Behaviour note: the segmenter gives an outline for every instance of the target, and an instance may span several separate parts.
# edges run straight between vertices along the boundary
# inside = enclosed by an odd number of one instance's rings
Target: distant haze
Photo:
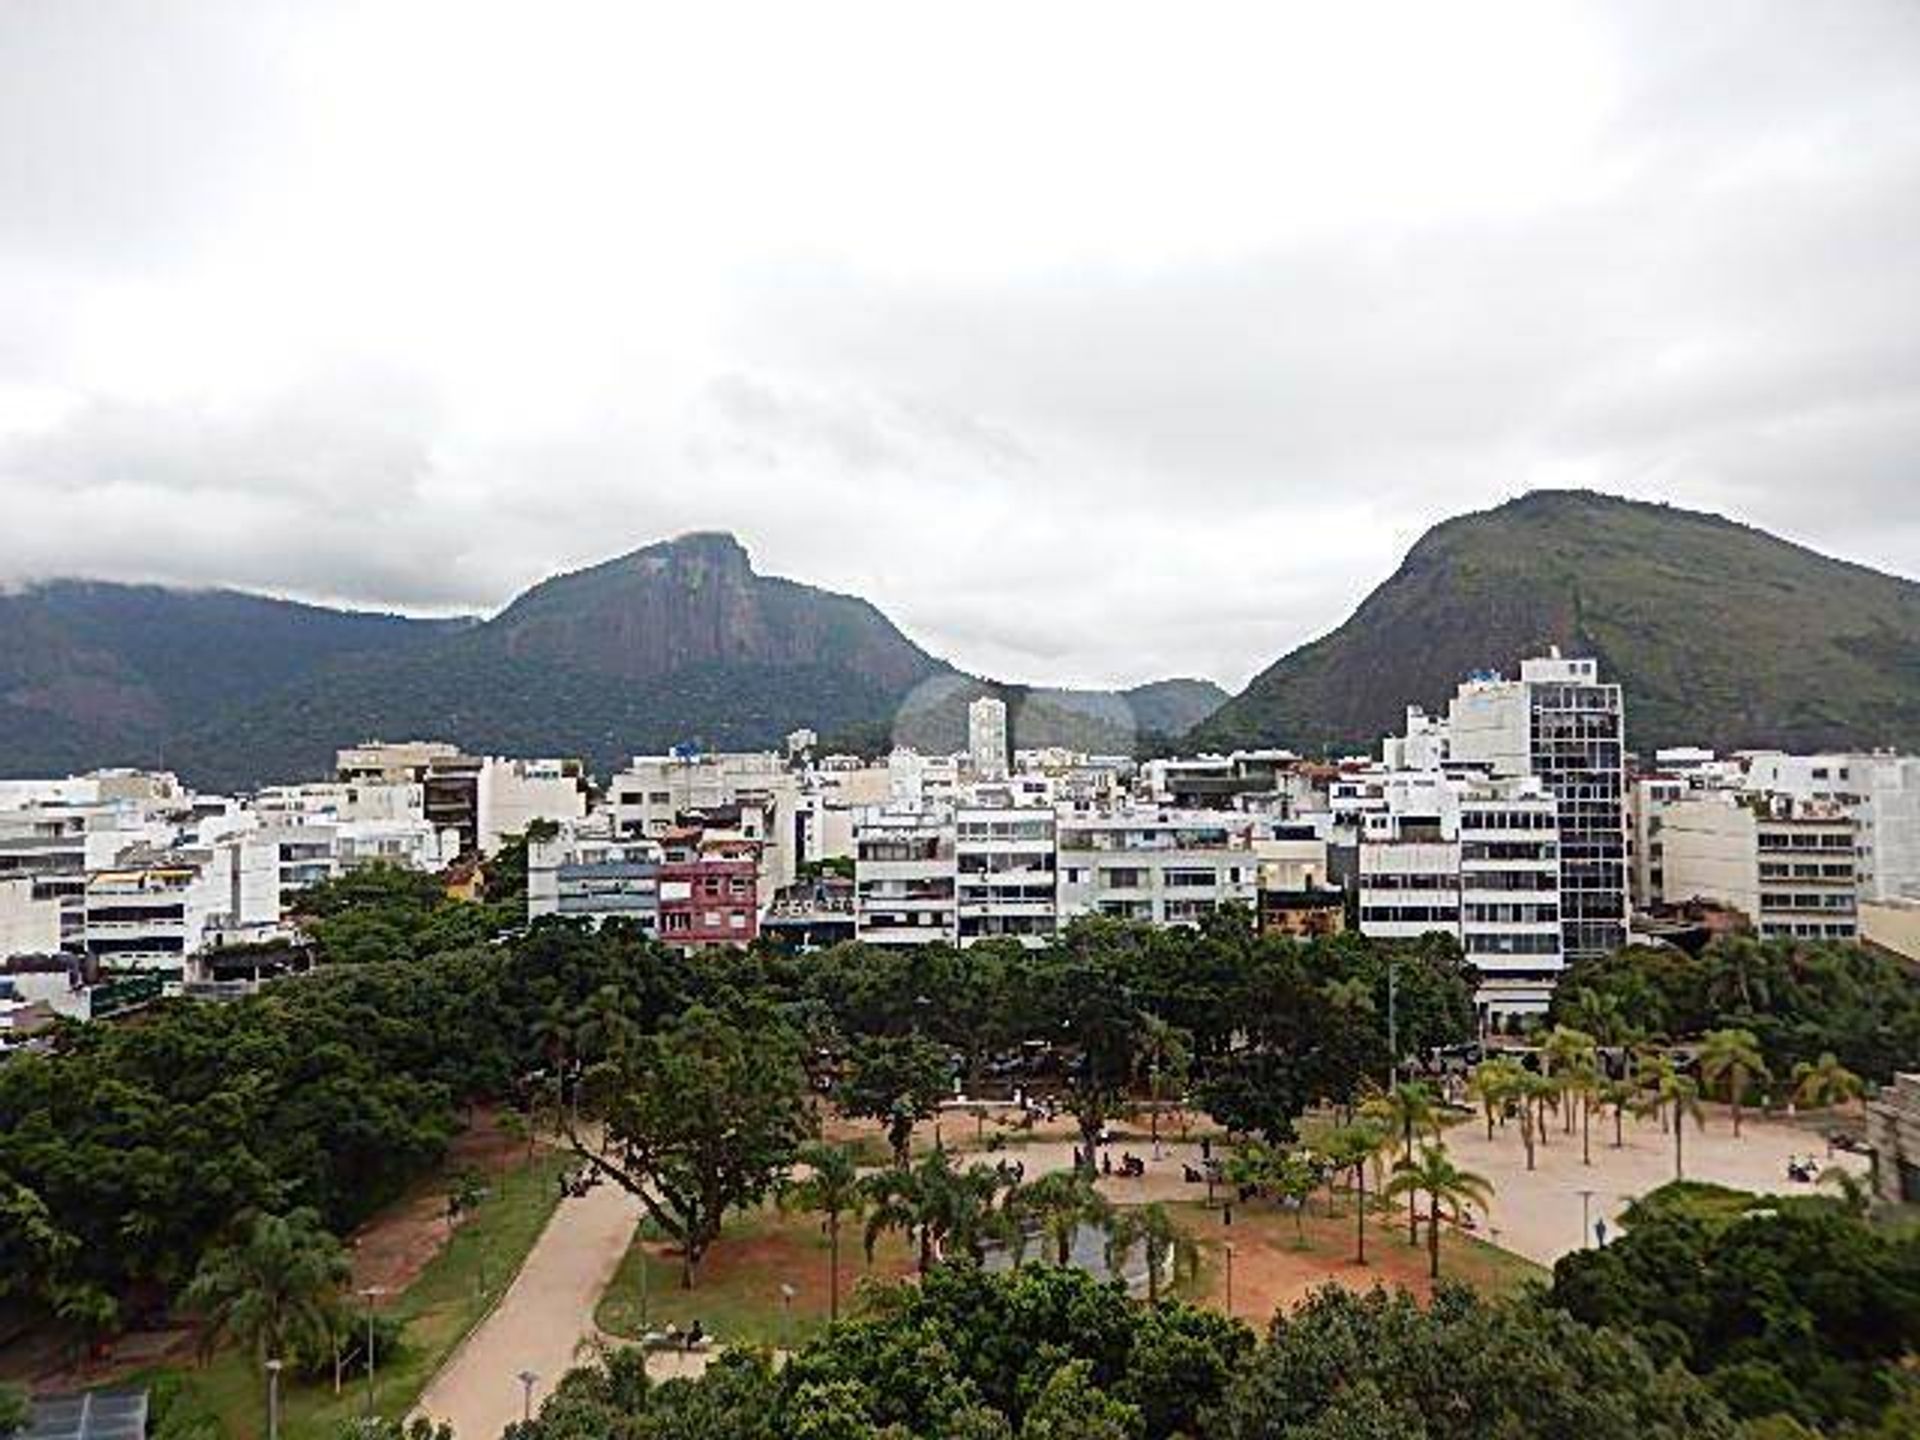
[[[61,573],[235,587],[417,613],[492,611],[533,580],[696,527],[739,533],[762,570],[869,597],[927,648],[976,673],[1070,685],[1200,673],[1229,684],[1341,619],[1433,521],[1538,487],[1577,485],[1724,512],[1824,550],[1913,576],[1920,559],[1920,5],[1889,3],[1309,6],[518,5],[9,0],[0,37],[0,584]]]

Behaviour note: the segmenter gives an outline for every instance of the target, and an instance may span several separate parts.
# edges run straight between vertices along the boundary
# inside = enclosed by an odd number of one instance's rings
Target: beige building
[[[1892,900],[1881,902],[1863,902],[1860,907],[1860,939],[1920,964],[1920,901],[1906,900]]]
[[[1853,819],[1837,805],[1750,794],[1712,793],[1666,805],[1661,811],[1662,897],[1669,905],[1703,899],[1737,910],[1748,918],[1761,938],[1852,940],[1859,934],[1857,907],[1857,831]]]

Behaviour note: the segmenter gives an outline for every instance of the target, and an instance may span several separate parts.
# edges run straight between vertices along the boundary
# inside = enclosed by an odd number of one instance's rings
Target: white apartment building
[[[799,774],[797,825],[799,839],[796,849],[797,860],[812,863],[855,857],[855,822],[862,811],[887,805],[892,796],[892,772],[886,764],[871,764],[855,756],[831,754]]]
[[[1252,909],[1257,896],[1260,860],[1255,842],[1271,830],[1258,818],[1227,811],[1177,811],[1142,808],[1106,814],[1067,814],[1059,820],[1059,908],[1062,924],[1081,915],[1103,915],[1167,925],[1194,925],[1225,903],[1236,902]]]
[[[1700,899],[1728,906],[1746,916],[1762,938],[1852,940],[1858,937],[1856,824],[1846,806],[1836,801],[1800,801],[1791,797],[1711,792],[1671,804],[1662,811],[1663,895],[1670,904]]]
[[[1446,743],[1452,765],[1482,767],[1495,777],[1535,776],[1558,803],[1563,947],[1569,960],[1608,953],[1626,943],[1628,896],[1624,707],[1619,685],[1600,681],[1596,660],[1563,658],[1556,653],[1523,661],[1518,680],[1490,674],[1473,677],[1461,685],[1449,708]]]
[[[682,825],[688,816],[714,819],[760,845],[762,900],[793,883],[800,859],[806,858],[800,781],[784,757],[768,752],[638,756],[610,781],[606,803],[618,836],[660,839]]]
[[[920,809],[886,809],[861,814],[856,831],[855,931],[859,941],[876,944],[957,943],[958,935],[956,836],[951,812]]]
[[[661,846],[652,839],[605,836],[564,830],[552,839],[528,843],[528,907],[530,919],[553,915],[599,923],[612,919],[629,920],[651,935],[659,932]]]
[[[984,939],[1010,937],[1029,945],[1040,945],[1056,935],[1059,920],[1056,875],[1056,814],[1050,805],[975,806],[959,809],[953,822],[957,936],[962,946]]]
[[[1412,939],[1436,932],[1453,936],[1480,977],[1476,1001],[1486,1015],[1544,1012],[1566,961],[1562,937],[1560,846],[1556,802],[1533,777],[1475,778],[1428,771],[1386,776],[1378,785],[1381,806],[1362,813],[1358,861],[1358,902],[1361,933],[1380,939]]]
[[[972,774],[976,780],[998,780],[1007,777],[1009,765],[1009,742],[1006,705],[994,696],[982,696],[968,705],[968,753]]]
[[[1792,755],[1776,752],[1756,752],[1745,757],[1745,786],[1751,790],[1789,796],[1798,801],[1841,805],[1858,825],[1858,887],[1861,900],[1877,903],[1920,898],[1920,757],[1883,752]]]

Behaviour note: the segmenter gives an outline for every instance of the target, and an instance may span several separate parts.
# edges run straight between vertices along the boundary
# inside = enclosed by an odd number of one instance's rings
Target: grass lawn
[[[511,1282],[559,1201],[550,1161],[542,1160],[491,1180],[491,1192],[402,1295],[381,1300],[381,1313],[400,1316],[406,1323],[403,1348],[392,1364],[377,1356],[374,1397],[376,1413],[393,1417],[409,1411],[433,1374]],[[233,1440],[265,1433],[265,1384],[249,1356],[227,1349],[205,1366],[176,1371],[183,1383],[183,1402],[213,1413]],[[338,1396],[329,1380],[314,1384],[283,1378],[281,1431],[287,1440],[331,1440],[340,1420],[362,1415],[367,1398],[364,1371],[350,1375]],[[444,1187],[443,1178],[429,1182],[431,1188]],[[155,1373],[139,1378],[151,1383]]]
[[[785,1214],[768,1206],[730,1218],[720,1241],[706,1253],[693,1291],[680,1289],[681,1265],[677,1252],[647,1225],[628,1251],[596,1310],[596,1323],[609,1334],[635,1339],[646,1329],[662,1330],[669,1322],[684,1331],[694,1319],[723,1343],[753,1343],[787,1347],[818,1334],[827,1324],[829,1305],[829,1247],[817,1214]],[[871,1268],[862,1250],[862,1226],[848,1222],[843,1226],[840,1273],[842,1315],[852,1310],[857,1283],[867,1275],[893,1278],[913,1273],[913,1255],[902,1238],[892,1232],[880,1238]],[[646,1323],[641,1322],[642,1270],[646,1286]],[[788,1302],[781,1293],[783,1283],[795,1292]]]

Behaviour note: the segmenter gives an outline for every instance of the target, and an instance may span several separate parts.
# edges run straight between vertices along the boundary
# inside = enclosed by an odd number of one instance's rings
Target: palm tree
[[[1072,1243],[1082,1225],[1106,1225],[1113,1207],[1085,1177],[1069,1170],[1049,1173],[1011,1193],[1008,1202],[1021,1221],[1036,1221],[1042,1234],[1051,1242],[1055,1263],[1063,1268],[1071,1262]]]
[[[1471,1202],[1488,1207],[1493,1191],[1492,1184],[1482,1176],[1459,1168],[1448,1158],[1444,1144],[1423,1145],[1418,1162],[1404,1159],[1395,1166],[1395,1172],[1387,1187],[1388,1196],[1406,1193],[1412,1201],[1420,1192],[1426,1194],[1429,1201],[1429,1236],[1430,1278],[1437,1280],[1440,1274],[1440,1221],[1443,1206],[1449,1210],[1457,1221],[1464,1203]]]
[[[1339,1168],[1352,1168],[1357,1194],[1356,1263],[1366,1265],[1365,1233],[1367,1193],[1366,1188],[1366,1166],[1393,1139],[1385,1130],[1373,1124],[1358,1123],[1331,1131],[1321,1144],[1330,1163]]]
[[[1422,1082],[1404,1082],[1386,1093],[1373,1095],[1362,1106],[1362,1112],[1385,1123],[1390,1130],[1402,1137],[1403,1161],[1412,1162],[1415,1132],[1430,1133],[1437,1139],[1442,1129],[1439,1114],[1431,1089]],[[1409,1245],[1418,1245],[1418,1211],[1409,1195]]]
[[[1661,1051],[1650,1049],[1638,1056],[1634,1076],[1635,1088],[1645,1099],[1633,1108],[1640,1115],[1653,1114],[1660,1122],[1663,1134],[1667,1128],[1667,1118],[1663,1096],[1666,1085],[1678,1072],[1672,1057]]]
[[[1546,1128],[1545,1111],[1548,1104],[1558,1104],[1559,1090],[1551,1079],[1537,1072],[1521,1070],[1515,1082],[1513,1094],[1518,1103],[1521,1133],[1529,1171],[1534,1170],[1536,1162],[1536,1145],[1543,1142]]]
[[[1597,1045],[1617,1045],[1623,1043],[1630,1028],[1620,1001],[1613,993],[1598,991],[1588,985],[1578,989],[1567,1008],[1568,1015],[1578,1028],[1591,1036]]]
[[[1550,1080],[1563,1077],[1594,1056],[1597,1048],[1593,1037],[1585,1032],[1557,1024],[1542,1043],[1541,1052],[1544,1073]],[[1573,1127],[1573,1112],[1571,1106],[1563,1108],[1566,1133],[1571,1134]]]
[[[1832,1108],[1861,1096],[1864,1092],[1864,1085],[1860,1077],[1839,1062],[1833,1051],[1822,1052],[1816,1062],[1799,1062],[1793,1067],[1792,1076],[1794,1099],[1797,1105],[1810,1109]],[[1833,1148],[1832,1136],[1829,1132],[1827,1148],[1830,1156]]]
[[[185,1307],[203,1318],[198,1341],[203,1359],[208,1358],[222,1338],[230,1338],[252,1352],[256,1364],[287,1357],[304,1343],[320,1350],[334,1331],[341,1289],[350,1281],[350,1265],[341,1244],[322,1227],[317,1211],[299,1208],[283,1216],[255,1212],[244,1218],[238,1242],[207,1252],[182,1297]]]
[[[1591,1115],[1599,1103],[1601,1080],[1595,1054],[1582,1057],[1560,1075],[1558,1086],[1570,1109],[1577,1104],[1579,1110],[1583,1165],[1591,1165]]]
[[[1749,1029],[1730,1028],[1710,1031],[1703,1037],[1700,1061],[1702,1075],[1707,1084],[1723,1084],[1731,1104],[1734,1134],[1737,1139],[1741,1132],[1742,1103],[1753,1081],[1769,1079],[1769,1073],[1755,1036]]]
[[[950,1251],[978,1261],[991,1239],[1017,1245],[1020,1236],[1012,1216],[993,1202],[1007,1182],[994,1167],[977,1164],[962,1173],[953,1169],[946,1150],[933,1150],[908,1169],[895,1169],[868,1176],[862,1182],[870,1205],[865,1234],[865,1250],[870,1262],[878,1237],[888,1229],[898,1229],[916,1239],[918,1272],[928,1274],[936,1259],[951,1258]]]
[[[1675,1180],[1684,1179],[1683,1156],[1684,1119],[1691,1117],[1704,1130],[1704,1113],[1699,1102],[1700,1085],[1690,1077],[1679,1072],[1669,1064],[1664,1073],[1660,1074],[1654,1085],[1652,1096],[1654,1105],[1670,1107],[1675,1150]]]
[[[1160,1109],[1165,1081],[1183,1079],[1191,1058],[1191,1037],[1187,1031],[1174,1026],[1157,1015],[1146,1013],[1142,1015],[1142,1030],[1138,1060],[1147,1073],[1150,1102],[1150,1133],[1153,1157],[1158,1161],[1162,1154],[1159,1132]]]
[[[1473,1068],[1468,1078],[1467,1093],[1482,1104],[1489,1142],[1493,1141],[1495,1123],[1513,1097],[1515,1084],[1522,1069],[1506,1056],[1486,1059]]]
[[[842,1225],[846,1219],[859,1220],[869,1202],[869,1191],[861,1184],[853,1154],[845,1147],[815,1142],[804,1147],[797,1157],[808,1173],[803,1178],[790,1180],[779,1192],[781,1206],[822,1215],[829,1246],[830,1261],[829,1282],[830,1322],[838,1319],[840,1280],[840,1246]]]
[[[1633,1102],[1639,1091],[1631,1081],[1608,1079],[1599,1084],[1596,1094],[1596,1101],[1601,1105],[1611,1107],[1613,1111],[1615,1135],[1614,1148],[1622,1148],[1624,1144],[1623,1129],[1624,1112]]]
[[[1138,1207],[1127,1207],[1114,1211],[1107,1223],[1109,1269],[1118,1276],[1128,1255],[1137,1246],[1144,1248],[1149,1303],[1159,1302],[1162,1267],[1171,1268],[1175,1282],[1192,1276],[1198,1268],[1200,1250],[1187,1230],[1176,1222],[1164,1205],[1156,1202]]]

